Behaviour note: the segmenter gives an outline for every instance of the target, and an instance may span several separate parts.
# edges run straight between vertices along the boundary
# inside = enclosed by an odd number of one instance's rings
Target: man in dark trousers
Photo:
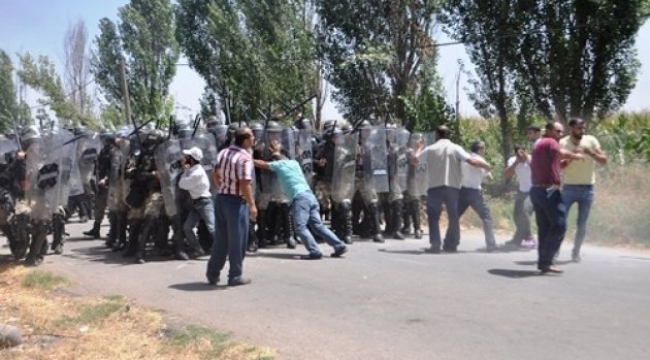
[[[530,197],[533,204],[538,228],[538,268],[543,274],[550,273],[558,274],[564,272],[552,264],[554,257],[560,247],[566,233],[566,208],[560,192],[561,181],[560,172],[561,159],[584,160],[584,155],[571,152],[561,148],[558,141],[563,135],[563,125],[557,121],[546,125],[545,136],[538,141],[534,147],[530,166],[532,175],[532,187],[530,191]]]

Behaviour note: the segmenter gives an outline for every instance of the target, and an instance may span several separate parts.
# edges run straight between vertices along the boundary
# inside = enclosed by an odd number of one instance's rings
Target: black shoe
[[[238,286],[247,285],[251,283],[252,281],[251,279],[241,278],[235,278],[237,279],[229,280],[228,282],[228,286]]]
[[[135,259],[135,263],[138,264],[145,264],[146,262],[143,258],[139,257]]]
[[[348,236],[343,237],[343,239],[342,239],[345,244],[353,244],[354,241],[353,241],[352,237],[348,235]]]
[[[405,238],[403,234],[399,231],[397,231],[392,235],[393,239],[400,240],[404,240]]]
[[[421,230],[417,229],[419,230],[415,230],[414,235],[415,239],[420,239],[422,238],[422,234]]]
[[[194,259],[201,257],[205,255],[205,252],[201,249],[196,249],[192,251],[188,254],[189,256],[189,258]]]
[[[310,254],[308,255],[301,255],[300,258],[302,260],[318,260],[322,259],[322,254]]]
[[[441,253],[441,249],[438,247],[433,247],[433,246],[426,249],[425,248],[425,253],[434,254],[439,254]]]
[[[343,255],[348,252],[348,248],[346,247],[340,247],[339,249],[335,250],[335,252],[331,254],[331,257],[335,258],[339,258]]]
[[[25,261],[25,266],[31,267],[35,267],[39,266],[42,262],[43,260],[39,257],[33,258],[35,257],[28,257]]]
[[[380,234],[382,233],[379,233],[373,236],[373,242],[379,243],[383,243],[385,242],[384,237]]]
[[[497,252],[499,250],[497,245],[491,245],[486,247],[486,252],[489,253]]]
[[[295,239],[291,238],[286,239],[285,242],[287,244],[287,248],[291,249],[295,249],[297,245]]]
[[[253,253],[258,251],[258,246],[256,242],[252,242],[254,243],[249,243],[247,247],[247,251]]]
[[[185,252],[181,251],[175,253],[174,258],[177,260],[186,261],[190,259],[190,258]]]
[[[90,230],[90,231],[83,232],[84,235],[90,237],[92,237],[94,239],[98,239],[100,238],[100,234],[99,231]]]
[[[218,278],[217,278],[213,280],[208,279],[208,285],[215,286],[219,283],[220,279]]]
[[[88,218],[87,216],[82,216],[84,217],[81,217],[79,222],[82,223],[87,223],[89,219]]]

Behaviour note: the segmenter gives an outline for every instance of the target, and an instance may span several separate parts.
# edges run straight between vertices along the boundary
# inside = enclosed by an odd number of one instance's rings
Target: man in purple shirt
[[[543,274],[550,273],[558,274],[564,272],[553,265],[553,257],[559,249],[564,238],[566,230],[566,209],[560,193],[561,180],[560,175],[560,163],[561,159],[584,160],[584,155],[562,149],[558,143],[563,134],[563,125],[557,121],[546,125],[545,136],[536,142],[532,154],[531,166],[532,180],[532,187],[530,191],[530,197],[533,204],[538,228],[538,268]]]

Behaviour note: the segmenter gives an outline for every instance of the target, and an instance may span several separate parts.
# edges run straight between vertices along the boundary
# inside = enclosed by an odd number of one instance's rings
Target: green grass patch
[[[45,290],[51,290],[61,285],[70,284],[69,280],[62,276],[51,273],[46,271],[39,270],[35,270],[31,272],[23,279],[22,284],[25,287],[38,289]]]
[[[228,347],[230,343],[230,336],[231,335],[196,325],[190,325],[171,335],[170,342],[173,346],[183,348],[191,348],[200,349],[201,358],[212,359],[220,358]]]
[[[125,308],[124,297],[119,300],[110,300],[98,304],[90,305],[85,305],[81,307],[77,316],[64,316],[56,321],[56,325],[66,327],[81,325],[96,324],[106,319],[115,313],[126,309]]]

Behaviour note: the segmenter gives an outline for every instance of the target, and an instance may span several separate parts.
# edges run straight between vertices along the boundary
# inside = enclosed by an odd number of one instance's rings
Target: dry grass
[[[644,195],[650,190],[650,166],[642,164],[622,166],[611,165],[600,170],[597,176],[595,199],[591,209],[587,230],[587,242],[614,245],[626,245],[650,249],[650,198]],[[510,199],[496,198],[489,198],[488,202],[496,229],[512,232],[514,228],[512,217],[514,201]],[[572,241],[576,229],[577,213],[577,205],[574,204],[568,216],[568,228],[566,240]],[[482,223],[474,211],[468,210],[461,220],[463,225],[472,228],[482,228]],[[535,232],[534,217],[530,218]]]
[[[64,278],[42,271],[36,271],[25,268],[0,265],[1,278],[0,285],[0,323],[17,326],[21,329],[25,343],[19,348],[0,350],[0,358],[8,360],[29,359],[115,359],[119,360],[140,359],[272,359],[276,353],[272,350],[248,346],[231,341],[228,335],[192,325],[175,332],[168,331],[161,312],[135,306],[122,296],[109,296],[100,298],[74,297],[59,291],[50,291],[57,286],[68,282]]]

